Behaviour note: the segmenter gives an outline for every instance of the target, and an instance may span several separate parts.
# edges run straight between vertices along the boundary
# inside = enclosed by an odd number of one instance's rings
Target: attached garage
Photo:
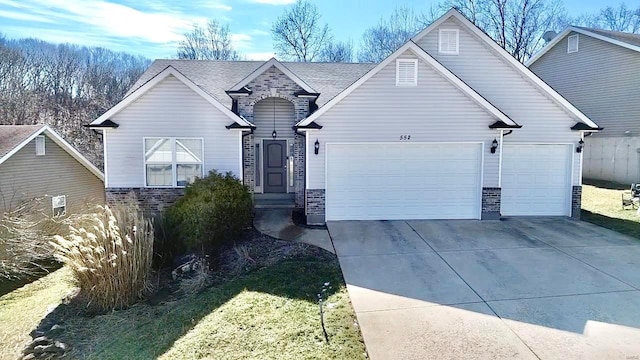
[[[333,144],[326,145],[326,220],[388,220],[411,219],[479,219],[481,215],[481,193],[482,143],[375,143]]]
[[[571,216],[571,192],[572,146],[567,144],[551,144],[547,145],[535,144],[503,144],[501,212],[503,216]]]

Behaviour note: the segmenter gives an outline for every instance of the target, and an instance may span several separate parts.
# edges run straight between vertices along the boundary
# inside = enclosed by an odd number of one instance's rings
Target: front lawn
[[[137,304],[128,309],[100,315],[87,315],[73,303],[60,305],[43,320],[50,304],[57,304],[70,289],[68,271],[63,268],[33,283],[0,297],[0,343],[13,345],[0,347],[0,358],[15,358],[30,337],[29,333],[41,320],[48,324],[59,323],[64,329],[58,338],[72,346],[69,358],[104,359],[190,359],[199,358],[222,359],[351,359],[366,358],[365,349],[335,255],[313,251],[292,251],[285,247],[273,251],[291,251],[291,255],[214,286],[192,296],[170,296],[163,300]],[[325,342],[319,319],[317,296],[325,282],[331,283],[325,316],[330,343]]]
[[[635,209],[623,209],[621,199],[623,191],[628,189],[628,186],[611,183],[590,181],[591,185],[583,185],[582,190],[582,219],[600,226],[614,230],[640,239],[640,218]]]

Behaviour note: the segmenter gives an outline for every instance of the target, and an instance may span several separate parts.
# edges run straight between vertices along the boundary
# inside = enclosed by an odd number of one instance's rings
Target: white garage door
[[[473,144],[463,143],[432,144],[418,143],[404,144],[327,144],[326,220],[384,220],[407,219],[476,219],[480,217],[481,165],[482,144],[477,143]]]
[[[526,145],[504,144],[503,148],[501,214],[505,216],[527,216],[570,216],[570,199],[571,163],[572,147],[568,145]]]

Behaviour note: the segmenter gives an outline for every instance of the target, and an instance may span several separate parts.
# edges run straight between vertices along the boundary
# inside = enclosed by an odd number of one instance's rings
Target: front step
[[[255,208],[259,208],[263,209],[268,208],[295,208],[295,194],[273,193],[266,193],[264,194],[254,194],[254,202]]]

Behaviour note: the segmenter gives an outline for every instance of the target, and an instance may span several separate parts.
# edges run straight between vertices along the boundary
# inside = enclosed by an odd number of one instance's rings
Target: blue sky
[[[57,43],[68,42],[84,45],[103,46],[111,49],[143,55],[150,58],[164,58],[174,56],[176,49],[176,44],[193,23],[204,23],[209,18],[215,18],[230,25],[233,43],[237,49],[250,59],[269,59],[273,54],[269,25],[295,0],[51,0],[0,0],[0,32],[9,38],[33,37]],[[364,29],[378,22],[380,18],[387,15],[398,5],[406,5],[418,10],[425,9],[439,1],[417,0],[398,1],[384,0],[312,0],[318,7],[324,21],[328,23],[336,39],[358,42]],[[594,12],[607,5],[617,5],[621,0],[565,0],[564,4],[571,16],[587,12]],[[627,1],[629,5],[634,6],[633,2]]]

